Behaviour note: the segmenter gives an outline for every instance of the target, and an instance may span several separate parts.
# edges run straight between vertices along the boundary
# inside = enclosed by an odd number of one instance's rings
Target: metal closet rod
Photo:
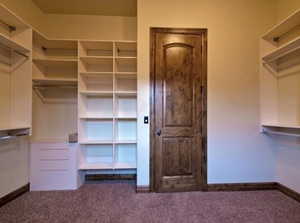
[[[0,23],[5,26],[7,27],[10,32],[16,31],[16,26],[14,26],[10,25],[5,22],[1,20],[0,19]]]
[[[0,141],[4,141],[12,139],[16,139],[18,137],[16,136],[7,135],[3,136],[0,136]]]
[[[291,133],[287,133],[278,131],[269,130],[264,128],[263,131],[263,133],[267,134],[276,135],[287,136],[296,137],[300,137],[300,134]]]

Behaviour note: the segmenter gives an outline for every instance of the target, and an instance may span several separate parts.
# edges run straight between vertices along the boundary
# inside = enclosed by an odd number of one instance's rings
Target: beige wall
[[[101,16],[77,15],[67,15],[45,14],[30,0],[0,0],[0,2],[36,29],[51,38],[76,39],[122,40],[136,40],[137,33],[136,29],[137,25],[137,21],[136,17]]]
[[[278,1],[277,10],[277,19],[279,23],[282,19],[284,19],[291,14],[297,10],[300,9],[300,1],[298,0],[276,0]]]
[[[99,16],[77,15],[65,15],[47,14],[46,19],[46,29],[47,35],[51,38],[79,39],[85,39],[118,40],[136,40],[137,32],[136,34],[137,21],[136,17],[129,17],[107,16]]]
[[[138,110],[139,114],[138,133],[138,185],[149,185],[149,125],[143,124],[143,116],[149,114],[149,27],[179,27],[208,28],[208,183],[274,181],[274,155],[267,138],[260,135],[259,128],[259,39],[262,34],[273,25],[276,19],[276,4],[271,0],[232,0],[228,1],[220,0],[163,0],[138,0]]]

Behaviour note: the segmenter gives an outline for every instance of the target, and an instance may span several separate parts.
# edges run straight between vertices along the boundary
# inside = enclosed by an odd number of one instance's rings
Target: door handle
[[[159,136],[161,135],[161,129],[157,130],[156,134]]]

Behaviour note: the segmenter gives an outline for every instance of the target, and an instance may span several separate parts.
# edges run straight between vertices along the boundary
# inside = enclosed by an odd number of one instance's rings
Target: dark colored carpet
[[[22,223],[65,223],[69,222],[74,223],[300,223],[300,203],[286,196],[278,191],[223,192],[199,192],[156,194],[136,194],[133,184],[116,183],[105,183],[103,184],[87,184],[76,191],[44,192],[30,192],[10,203],[0,209],[0,223],[7,223],[15,222]]]

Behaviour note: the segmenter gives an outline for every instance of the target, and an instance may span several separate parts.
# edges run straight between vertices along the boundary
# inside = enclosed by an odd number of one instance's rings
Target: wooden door
[[[206,135],[207,129],[206,106],[206,92],[207,86],[206,82],[207,44],[207,33],[205,29],[183,29],[151,28],[151,116],[151,180],[152,190],[158,192],[185,191],[200,190],[205,188],[206,182]]]

